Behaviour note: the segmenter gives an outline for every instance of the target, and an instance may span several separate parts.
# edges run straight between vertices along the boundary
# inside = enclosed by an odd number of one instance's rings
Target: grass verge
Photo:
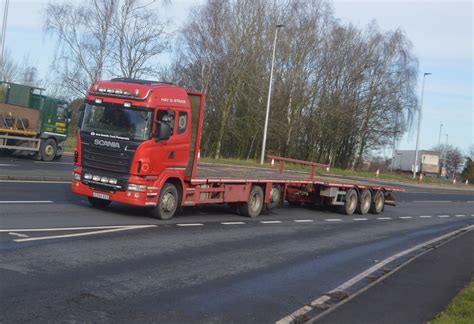
[[[474,323],[474,279],[472,279],[470,283],[455,297],[443,312],[439,314],[429,323],[432,324],[449,324],[453,323],[460,324],[470,324]]]

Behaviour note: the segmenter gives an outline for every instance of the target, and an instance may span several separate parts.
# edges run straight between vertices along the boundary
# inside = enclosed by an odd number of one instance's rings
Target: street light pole
[[[439,138],[438,145],[439,149],[441,146],[441,139],[443,124],[440,124]]]
[[[266,146],[267,132],[269,116],[270,105],[271,97],[272,85],[273,73],[275,57],[276,48],[276,44],[278,33],[279,28],[284,27],[284,25],[280,24],[276,26],[275,31],[275,35],[273,45],[273,52],[272,56],[271,69],[268,93],[266,111],[264,129],[262,146],[260,164],[262,165],[264,164],[265,150]]]
[[[5,43],[6,31],[7,22],[8,14],[9,0],[5,0],[4,13],[2,27],[1,36],[1,40],[0,59],[0,66],[2,70],[2,74],[3,74],[4,54]]]
[[[419,141],[421,124],[422,116],[423,97],[424,95],[425,77],[432,74],[430,73],[424,73],[423,77],[422,90],[420,103],[420,107],[418,119],[418,125],[416,143],[415,156],[413,170],[413,178],[416,178],[418,159]]]

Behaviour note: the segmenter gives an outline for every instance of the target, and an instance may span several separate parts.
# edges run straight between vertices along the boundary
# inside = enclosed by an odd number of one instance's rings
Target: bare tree
[[[90,84],[98,80],[115,75],[126,77],[138,77],[155,73],[159,70],[151,64],[151,60],[164,50],[166,43],[158,36],[163,36],[164,25],[159,21],[153,12],[156,8],[137,0],[87,0],[79,4],[63,3],[50,3],[46,6],[44,27],[45,33],[50,35],[57,40],[57,49],[52,68],[57,74],[65,90],[73,96],[84,96]]]

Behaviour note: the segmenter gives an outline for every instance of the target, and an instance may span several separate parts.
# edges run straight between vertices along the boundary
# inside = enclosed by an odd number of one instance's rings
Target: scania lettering
[[[181,87],[167,83],[151,81],[119,78],[108,81],[100,81],[91,85],[81,111],[72,190],[76,194],[87,196],[91,204],[97,207],[104,207],[113,202],[141,206],[149,210],[154,217],[161,219],[171,219],[179,207],[221,203],[226,203],[238,214],[255,218],[264,210],[283,205],[285,201],[291,204],[307,204],[325,206],[338,206],[342,213],[351,214],[382,213],[386,204],[394,204],[393,192],[402,190],[398,188],[314,176],[315,168],[328,166],[315,163],[274,156],[267,157],[279,164],[279,168],[272,171],[265,170],[264,176],[248,176],[236,168],[220,173],[208,165],[204,168],[198,164],[205,97],[203,93],[187,91]],[[310,170],[308,176],[297,173],[286,173],[283,169],[285,163],[297,163],[307,165]]]

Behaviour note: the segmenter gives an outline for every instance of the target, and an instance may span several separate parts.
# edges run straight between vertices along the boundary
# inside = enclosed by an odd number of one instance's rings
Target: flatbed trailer
[[[337,206],[345,214],[382,213],[386,204],[395,204],[392,193],[403,189],[355,181],[347,181],[314,175],[317,168],[327,168],[327,165],[275,156],[267,156],[277,166],[271,169],[238,167],[198,163],[205,94],[186,91],[180,87],[159,82],[127,79],[115,79],[110,81],[101,81],[92,85],[81,110],[80,129],[75,156],[76,167],[71,191],[88,197],[91,204],[97,207],[105,207],[113,201],[149,208],[153,216],[160,219],[169,219],[174,215],[178,207],[220,203],[226,203],[235,211],[244,216],[257,217],[263,210],[282,206],[285,201],[291,204],[308,204],[326,207]],[[306,165],[309,170],[308,174],[283,169],[286,162]],[[136,138],[137,132],[142,137]]]

